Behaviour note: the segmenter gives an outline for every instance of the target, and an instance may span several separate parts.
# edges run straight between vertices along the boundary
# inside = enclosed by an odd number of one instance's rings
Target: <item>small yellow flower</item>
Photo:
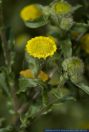
[[[29,19],[29,21],[34,20],[41,16],[42,14],[41,10],[40,10],[36,4],[31,4],[33,5],[29,5],[23,8],[21,11],[20,15],[21,17],[24,21],[28,21]]]
[[[48,74],[42,71],[41,70],[38,76],[38,78],[44,81],[44,82],[48,80],[49,76],[48,78]]]
[[[33,74],[31,69],[25,69],[27,70],[23,70],[20,72],[20,76],[27,78],[34,79],[35,78]],[[48,78],[48,74],[43,71],[40,71],[37,77],[38,78],[42,80],[43,81],[47,81],[49,77]]]
[[[40,36],[38,37],[33,38],[27,42],[26,49],[27,53],[28,53],[34,57],[36,57],[40,59],[40,58],[44,58],[44,59],[48,57],[49,56],[53,56],[53,55],[57,48],[56,45],[55,41],[49,37]]]
[[[26,78],[34,78],[32,71],[29,69],[25,69],[27,70],[22,70],[20,73],[20,75]]]
[[[54,8],[55,12],[61,15],[64,14],[69,13],[72,9],[72,7],[69,3],[65,2],[56,2],[54,6]]]
[[[89,33],[85,35],[81,38],[82,47],[85,51],[85,52],[89,54]]]

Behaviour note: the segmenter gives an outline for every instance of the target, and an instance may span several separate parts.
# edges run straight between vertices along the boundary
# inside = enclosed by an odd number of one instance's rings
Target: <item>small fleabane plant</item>
[[[66,83],[70,81],[71,84],[72,82],[73,87],[80,88],[84,91],[89,94],[89,87],[83,82],[85,82],[84,71],[84,63],[82,59],[80,59],[80,56],[76,56],[77,52],[73,53],[73,51],[75,47],[72,46],[72,40],[76,40],[76,36],[74,39],[72,36],[72,32],[75,32],[75,31],[77,27],[80,31],[76,31],[78,33],[79,41],[81,41],[81,37],[83,36],[82,32],[82,30],[84,34],[87,30],[86,29],[87,25],[83,23],[76,23],[73,19],[73,12],[81,6],[74,7],[69,3],[65,1],[54,1],[48,6],[44,6],[40,5],[39,8],[40,8],[42,12],[43,18],[34,20],[33,21],[29,20],[28,25],[25,23],[29,28],[36,28],[47,25],[48,24],[51,28],[51,21],[52,21],[54,25],[52,29],[50,30],[51,34],[47,34],[47,36],[38,36],[34,37],[27,41],[27,43],[25,49],[26,55],[26,59],[28,63],[28,67],[31,68],[32,72],[34,73],[34,77],[33,79],[29,78],[28,81],[26,79],[26,76],[21,77],[20,80],[20,84],[21,86],[21,82],[27,81],[28,83],[29,84],[20,89],[19,93],[24,91],[24,92],[28,91],[28,90],[27,86],[30,87],[39,87],[40,88],[36,88],[41,90],[41,104],[38,106],[42,106],[44,110],[45,109],[46,109],[51,105],[56,103],[56,101],[66,96],[70,96],[71,95],[64,92],[68,90],[63,90],[66,85]],[[56,36],[56,30],[52,30],[53,29],[57,28],[57,37],[53,37]],[[29,77],[31,72],[27,72],[27,77],[29,73]],[[50,98],[52,99],[53,97],[53,101],[50,102]],[[43,25],[39,24],[41,23],[45,23]],[[38,101],[39,100],[39,96],[37,96]],[[54,89],[53,86],[57,86]],[[74,100],[75,100],[73,96],[72,98]],[[46,114],[48,110],[47,109]],[[44,70],[45,72],[42,71]],[[24,119],[25,121],[25,116]]]
[[[65,0],[58,0],[54,1],[48,5],[44,6],[40,4],[29,4],[22,8],[20,14],[19,14],[22,20],[29,32],[17,35],[15,39],[12,37],[7,40],[6,32],[4,28],[2,18],[3,20],[3,15],[0,11],[0,21],[1,25],[0,30],[1,41],[2,41],[3,56],[5,60],[5,64],[3,67],[1,63],[0,76],[0,84],[4,91],[8,97],[8,103],[10,118],[11,119],[9,127],[7,127],[10,131],[29,132],[26,130],[30,130],[30,125],[41,116],[47,114],[54,109],[57,104],[64,103],[68,101],[74,101],[78,100],[77,95],[81,96],[81,91],[89,95],[89,84],[88,80],[89,66],[89,24],[87,19],[85,23],[83,19],[75,21],[75,16],[77,11],[80,7],[83,8],[81,5],[76,5],[74,6],[70,3]],[[39,30],[39,27],[42,31],[38,34],[33,36],[29,30],[29,28]],[[2,11],[2,6],[0,2],[0,7]],[[43,26],[46,29],[43,31]]]

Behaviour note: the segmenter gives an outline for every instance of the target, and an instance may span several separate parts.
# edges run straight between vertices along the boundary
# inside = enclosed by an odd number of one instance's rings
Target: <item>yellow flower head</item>
[[[49,76],[48,78],[48,74],[44,73],[46,72],[40,71],[39,76],[38,74],[38,78],[44,81],[44,82],[48,80]]]
[[[34,79],[35,78],[33,74],[31,69],[28,69],[20,71],[20,76],[27,78]],[[48,74],[42,71],[40,71],[37,77],[38,78],[45,82],[46,81],[47,81],[49,77],[48,78]]]
[[[85,52],[89,54],[89,33],[85,35],[81,38],[82,47],[85,51]]]
[[[71,11],[72,7],[69,3],[65,2],[56,2],[54,6],[54,8],[55,12],[61,15],[64,14],[69,13]]]
[[[48,56],[52,56],[56,50],[57,49],[55,41],[49,37],[40,36],[38,37],[33,38],[27,42],[26,49],[27,53],[33,56],[34,57],[36,57],[40,59],[40,58],[44,58],[44,59],[48,57]]]
[[[23,8],[21,11],[20,15],[21,17],[24,21],[28,21],[29,19],[29,21],[34,20],[41,16],[42,14],[41,10],[40,10],[36,4],[31,4],[33,5],[29,5]]]
[[[26,78],[34,78],[32,71],[29,69],[25,69],[27,70],[22,70],[20,73],[20,75]]]

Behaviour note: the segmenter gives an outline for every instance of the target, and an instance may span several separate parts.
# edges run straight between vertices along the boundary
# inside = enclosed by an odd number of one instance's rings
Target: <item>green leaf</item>
[[[54,86],[59,84],[60,74],[59,75],[58,71],[56,71],[51,78],[48,83],[53,86]]]
[[[82,36],[87,32],[89,25],[85,23],[75,23],[74,27],[72,28],[72,32],[74,32],[78,34],[78,37],[77,35],[76,39],[78,42]]]
[[[86,93],[89,94],[89,86],[88,86],[83,83],[78,83],[80,84],[74,84],[81,89]]]
[[[72,45],[71,40],[67,39],[63,41],[61,41],[61,49],[63,54],[65,58],[71,57],[72,55]]]
[[[50,95],[56,97],[58,99],[66,97],[70,95],[71,94],[69,90],[67,88],[61,87],[63,88],[54,88],[50,91]]]
[[[36,58],[34,58],[30,56],[27,54],[26,55],[26,59],[28,63],[28,66],[31,70],[34,76],[36,76],[41,68],[41,62]]]
[[[33,21],[26,21],[25,24],[27,27],[32,28],[37,28],[41,27],[45,25],[47,25],[48,21],[48,16],[42,16]]]
[[[74,12],[82,7],[82,5],[75,5],[77,6],[73,7],[72,12]]]
[[[33,106],[30,106],[27,112],[23,115],[22,114],[20,118],[21,122],[21,126],[19,127],[24,128],[29,124],[29,126],[31,122],[29,121],[32,120],[34,118],[39,111],[40,110],[40,106],[36,106],[32,105]]]
[[[18,94],[22,92],[26,92],[29,88],[35,87],[40,85],[39,84],[40,80],[38,79],[33,79],[23,78],[23,77],[19,79],[19,85],[20,89],[19,90],[17,93]]]
[[[0,128],[0,132],[12,132],[13,131],[11,126],[7,126],[6,128]]]

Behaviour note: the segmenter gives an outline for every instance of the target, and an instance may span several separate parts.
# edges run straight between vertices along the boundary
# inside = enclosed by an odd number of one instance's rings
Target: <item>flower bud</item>
[[[39,8],[37,4],[30,4],[32,5],[28,5],[24,7],[21,11],[20,15],[23,21],[31,21],[36,19],[42,15],[41,9]]]
[[[84,68],[84,64],[82,60],[77,57],[70,57],[72,58],[65,59],[62,64],[63,69],[66,73],[67,71],[68,76],[69,76],[72,82],[76,82],[76,83],[80,82],[83,78]]]
[[[56,14],[63,15],[68,14],[70,11],[71,13],[72,7],[69,3],[64,1],[65,2],[55,2],[55,3],[52,8],[53,8],[53,9]]]
[[[68,30],[72,27],[74,22],[73,23],[73,18],[71,17],[63,17],[61,20],[60,24],[60,28],[64,30]]]

